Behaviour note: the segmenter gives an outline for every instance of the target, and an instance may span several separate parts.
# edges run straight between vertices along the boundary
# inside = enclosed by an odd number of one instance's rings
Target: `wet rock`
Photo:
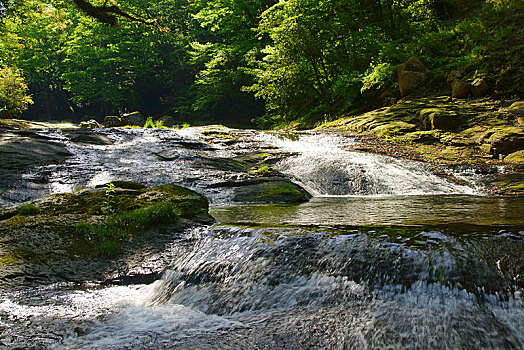
[[[0,235],[2,242],[0,252],[0,291],[9,290],[58,282],[81,282],[92,280],[125,279],[127,272],[137,268],[148,257],[160,251],[171,241],[174,234],[186,227],[197,224],[210,223],[214,221],[207,212],[209,203],[206,198],[192,191],[179,186],[161,186],[149,189],[130,182],[115,182],[117,186],[109,197],[106,188],[85,189],[77,192],[55,195],[14,206],[0,212]],[[27,206],[38,208],[26,216]]]
[[[412,92],[415,85],[425,80],[426,76],[426,69],[422,62],[416,57],[414,56],[409,59],[397,67],[397,77],[402,98]]]
[[[244,180],[245,181],[230,181],[221,183],[217,183],[209,186],[211,188],[230,188],[234,191],[233,201],[238,202],[274,203],[296,203],[307,202],[312,196],[305,190],[301,187],[286,179],[281,177],[273,176],[275,177],[262,177]]]
[[[451,86],[452,90],[452,97],[455,98],[465,98],[469,97],[470,89],[470,88],[469,84],[461,80],[456,79],[452,82]]]
[[[202,158],[197,160],[193,163],[192,167],[197,168],[209,169],[222,171],[239,172],[247,172],[250,167],[243,163],[233,159],[229,158]]]
[[[113,181],[112,183],[116,188],[125,189],[138,190],[144,189],[148,188],[144,185],[140,183],[134,181],[116,180],[118,181]],[[94,188],[107,188],[107,184],[103,184],[105,185],[99,185]]]
[[[107,137],[103,135],[91,132],[92,131],[81,129],[76,130],[71,130],[63,132],[70,137],[70,141],[74,143],[84,144],[101,145],[109,145],[113,144],[113,141]]]
[[[125,125],[125,121],[121,118],[117,116],[106,116],[104,119],[104,125],[107,127],[120,127]]]
[[[5,130],[0,129],[0,159],[2,160],[0,170],[0,190],[2,190],[0,197],[0,205],[5,201],[9,202],[5,190],[11,187],[20,178],[22,173],[26,172],[30,168],[37,165],[62,163],[68,157],[72,155],[64,145],[49,137],[40,135],[28,129],[16,130]]]
[[[102,127],[96,120],[92,119],[87,121],[82,121],[79,125],[78,124],[79,128],[86,128],[90,129],[95,128],[100,128]]]
[[[488,91],[488,85],[485,80],[486,79],[481,78],[477,78],[471,83],[470,90],[471,88],[471,93],[476,97],[478,97],[486,95]]]

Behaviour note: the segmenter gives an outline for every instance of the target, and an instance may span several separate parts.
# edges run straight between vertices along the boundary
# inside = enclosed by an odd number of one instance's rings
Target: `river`
[[[2,195],[6,204],[119,180],[132,180],[151,185],[179,183],[206,195],[211,201],[210,213],[218,220],[215,225],[192,228],[178,234],[164,252],[143,263],[162,265],[163,276],[152,284],[119,286],[62,284],[51,285],[2,296],[0,300],[0,345],[7,348],[78,349],[493,349],[524,349],[524,198],[485,196],[479,176],[473,169],[440,169],[438,174],[426,163],[355,151],[358,140],[344,134],[312,132],[290,134],[216,129],[191,128],[182,130],[104,129],[95,132],[113,140],[111,146],[72,142],[68,136],[56,130],[41,131],[67,146],[72,155],[62,164],[35,167]],[[314,198],[302,204],[240,203],[229,189],[216,184],[245,179],[247,172],[224,161],[250,159],[255,155],[265,156],[275,172],[304,187]]]

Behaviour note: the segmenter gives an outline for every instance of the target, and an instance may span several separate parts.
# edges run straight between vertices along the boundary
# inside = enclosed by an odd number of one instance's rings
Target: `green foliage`
[[[363,85],[361,89],[361,92],[371,88],[375,88],[379,89],[389,87],[394,78],[396,67],[388,63],[380,63],[376,65],[371,64],[369,69],[365,72],[362,81]]]
[[[167,129],[167,128],[164,124],[162,120],[157,120],[155,123],[154,127],[158,129]]]
[[[113,183],[107,183],[106,186],[104,205],[102,208],[102,212],[107,215],[111,214],[115,212],[115,197],[116,193],[115,186]]]
[[[143,231],[160,224],[166,224],[176,222],[181,214],[183,214],[183,208],[181,209],[179,204],[166,200],[152,205],[129,212],[108,215],[105,221],[99,224],[93,225],[85,223],[80,223],[75,226],[77,232],[85,236],[88,241],[95,247],[99,255],[106,258],[110,258],[116,256],[121,250],[122,244]]]
[[[272,167],[264,165],[260,165],[262,166],[256,166],[252,167],[249,171],[250,173],[258,175],[263,176],[271,175],[274,171],[274,170]]]
[[[144,127],[145,128],[153,128],[155,127],[155,123],[153,121],[152,117],[148,117],[146,120]]]
[[[31,98],[27,93],[27,86],[23,78],[18,70],[7,67],[0,69],[0,117],[7,117],[19,115],[22,112],[33,102]]]
[[[145,128],[165,129],[167,129],[167,128],[161,120],[153,121],[153,119],[152,117],[148,117],[146,120],[144,127]]]
[[[19,215],[26,216],[30,216],[39,214],[41,210],[40,209],[40,208],[35,206],[31,204],[26,204],[22,206],[21,206],[18,212]]]
[[[7,7],[0,21],[0,65],[17,84],[19,97],[3,97],[0,87],[0,106],[11,115],[20,114],[30,103],[27,88],[36,104],[29,110],[36,113],[104,116],[125,110],[140,110],[153,117],[168,114],[179,120],[248,124],[255,118],[260,127],[270,127],[299,123],[313,125],[354,109],[367,88],[380,88],[396,93],[395,67],[414,54],[428,67],[428,86],[438,89],[446,87],[446,75],[453,70],[463,71],[467,79],[481,74],[496,91],[518,95],[524,93],[524,69],[522,64],[524,48],[524,3],[520,0],[489,1],[473,0],[402,0],[398,1],[292,0],[198,0],[120,1],[118,7],[140,18],[155,18],[159,26],[146,26],[133,21],[121,21],[114,29],[89,17],[66,1],[54,0],[50,4],[32,0],[3,2]],[[19,104],[10,107],[1,98]],[[160,124],[150,122],[149,127],[162,128]]]

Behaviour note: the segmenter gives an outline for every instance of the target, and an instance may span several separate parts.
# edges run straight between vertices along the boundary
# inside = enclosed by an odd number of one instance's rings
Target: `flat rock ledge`
[[[185,188],[173,185],[148,188],[134,182],[115,182],[111,187],[107,186],[93,189],[86,189],[71,193],[59,194],[16,205],[0,212],[0,294],[32,287],[38,287],[61,282],[76,283],[132,280],[142,282],[147,280],[149,276],[161,273],[153,268],[146,271],[141,268],[141,264],[162,250],[188,227],[211,224],[215,221],[208,213],[208,201],[204,196]],[[143,271],[143,276],[132,276],[132,271]]]

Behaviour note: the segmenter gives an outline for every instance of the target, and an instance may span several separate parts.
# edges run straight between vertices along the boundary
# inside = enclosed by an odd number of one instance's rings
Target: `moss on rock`
[[[75,274],[97,278],[101,273],[100,266],[106,266],[123,257],[119,253],[134,254],[139,253],[140,247],[137,242],[148,245],[152,242],[163,242],[169,237],[164,234],[197,223],[209,223],[213,221],[208,212],[208,201],[204,196],[175,184],[152,188],[129,189],[118,187],[114,188],[111,212],[104,212],[103,208],[107,203],[109,197],[106,188],[87,189],[71,193],[59,194],[12,207],[0,212],[0,237],[10,245],[0,247],[0,264],[10,268],[0,271],[0,279],[18,275],[18,271],[33,271],[37,274],[49,274],[49,266],[55,266],[61,271],[61,275],[48,277],[50,282],[62,279],[66,276],[72,280],[82,278]],[[29,216],[22,215],[29,205],[40,209]],[[126,187],[139,188],[135,184],[125,183]],[[63,271],[61,266],[68,267],[68,271]],[[26,276],[31,284],[32,276]]]
[[[516,122],[513,110],[519,108],[504,108],[502,102],[484,98],[461,100],[450,99],[448,96],[402,99],[397,104],[358,115],[345,116],[330,123],[326,123],[322,127],[334,127],[354,132],[364,132],[371,133],[381,138],[401,144],[407,148],[418,153],[428,160],[450,163],[497,163],[505,156],[520,151],[524,146],[524,127]],[[520,158],[516,155],[508,158],[508,162],[520,162]]]

